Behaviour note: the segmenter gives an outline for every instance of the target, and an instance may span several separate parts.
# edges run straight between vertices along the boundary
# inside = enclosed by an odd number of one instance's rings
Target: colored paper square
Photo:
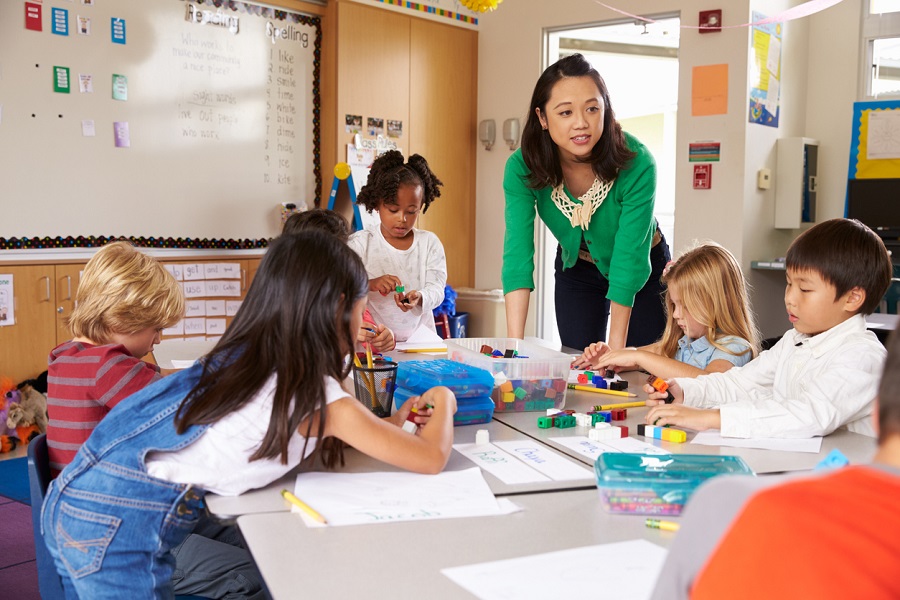
[[[115,146],[118,148],[126,148],[130,147],[130,139],[129,126],[128,122],[114,122],[114,126]]]
[[[128,91],[127,78],[125,75],[117,74],[112,74],[112,97],[114,100],[127,101],[128,97]]]
[[[51,19],[52,33],[58,35],[68,36],[68,10],[55,7],[51,9]]]
[[[691,95],[692,99],[691,112],[692,116],[707,116],[727,113],[728,91],[728,64],[719,64],[693,67],[692,72],[692,86]]]
[[[25,2],[25,25],[27,30],[38,31],[38,32],[42,31],[42,5],[32,2]]]
[[[53,80],[54,92],[61,93],[70,93],[70,69],[66,67],[54,66],[54,78]]]
[[[113,43],[122,44],[122,45],[126,44],[126,23],[124,19],[116,18],[111,18],[111,38]]]

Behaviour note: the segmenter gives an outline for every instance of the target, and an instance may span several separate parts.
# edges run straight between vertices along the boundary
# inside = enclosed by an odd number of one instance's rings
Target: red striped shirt
[[[47,442],[51,470],[57,473],[73,460],[79,448],[88,438],[95,427],[115,405],[125,398],[160,378],[159,368],[132,356],[123,345],[111,345],[95,346],[86,343],[69,341],[59,346],[50,353],[48,372],[48,413]]]

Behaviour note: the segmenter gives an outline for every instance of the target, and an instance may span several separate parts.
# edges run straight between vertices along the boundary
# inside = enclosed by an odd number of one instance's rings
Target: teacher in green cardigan
[[[523,338],[530,293],[534,289],[535,215],[539,216],[559,242],[555,264],[555,298],[557,322],[563,346],[581,349],[594,342],[605,340],[612,349],[655,343],[666,325],[660,276],[671,255],[654,216],[656,164],[648,149],[634,137],[622,131],[610,104],[608,89],[596,69],[579,53],[562,59],[544,70],[534,90],[520,148],[507,161],[504,178],[506,228],[502,272],[509,337]],[[607,318],[610,322],[607,339]]]

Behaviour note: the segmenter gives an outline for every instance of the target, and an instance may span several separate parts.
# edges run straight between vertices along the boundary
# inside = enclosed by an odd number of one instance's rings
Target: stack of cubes
[[[494,377],[489,371],[458,362],[439,359],[420,361],[404,361],[399,363],[394,394],[395,407],[399,409],[405,401],[414,396],[419,395],[436,386],[445,386],[455,393],[457,401],[457,411],[454,417],[454,426],[485,423],[491,420],[494,410],[494,403],[490,396],[494,386]]]

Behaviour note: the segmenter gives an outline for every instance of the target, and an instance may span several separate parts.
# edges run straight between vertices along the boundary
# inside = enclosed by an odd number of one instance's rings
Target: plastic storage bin
[[[488,397],[477,397],[473,398],[457,398],[457,411],[454,416],[454,426],[468,425],[485,423],[489,422],[492,418],[494,410],[494,402]],[[394,390],[394,403],[395,409],[399,409],[410,398],[420,393],[399,387]]]
[[[460,338],[446,341],[449,359],[487,370],[494,376],[494,388],[492,394],[496,411],[544,411],[549,408],[564,408],[567,383],[572,357],[536,344],[513,338]],[[479,350],[485,345],[501,351],[514,350],[526,358],[496,358],[483,355]]]
[[[679,515],[690,496],[701,483],[717,475],[753,475],[752,471],[740,457],[735,456],[676,454],[666,456],[628,453],[604,453],[599,456],[595,463],[595,471],[600,498],[605,509],[612,513],[632,513],[654,515]]]
[[[490,396],[494,386],[494,377],[490,372],[482,368],[445,359],[417,361],[403,361],[399,363],[396,381],[397,386],[419,393],[422,393],[435,386],[445,386],[452,390],[458,399]]]

